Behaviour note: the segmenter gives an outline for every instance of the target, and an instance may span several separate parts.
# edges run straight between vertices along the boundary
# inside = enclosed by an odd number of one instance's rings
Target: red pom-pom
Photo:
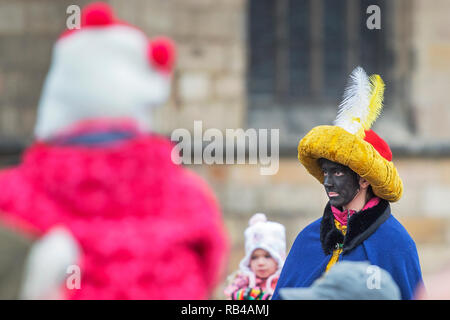
[[[170,72],[172,70],[175,58],[175,46],[173,42],[168,38],[163,37],[159,37],[154,39],[150,41],[149,46],[149,58],[151,62],[155,67],[164,71]]]
[[[113,12],[111,8],[108,4],[101,2],[97,2],[90,4],[83,9],[82,14],[82,26],[100,26],[105,25],[112,24],[114,20],[113,16]]]
[[[372,130],[367,130],[369,131],[365,131],[365,136],[364,140],[369,143],[377,150],[379,154],[387,160],[392,162],[392,153],[390,148],[388,144]]]

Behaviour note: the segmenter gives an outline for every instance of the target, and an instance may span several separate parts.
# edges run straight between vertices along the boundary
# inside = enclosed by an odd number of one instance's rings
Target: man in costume
[[[358,67],[353,71],[336,119],[333,126],[319,126],[312,129],[298,144],[298,158],[310,174],[323,184],[329,198],[322,217],[309,225],[298,235],[287,257],[274,294],[273,299],[279,299],[280,288],[297,287],[308,287],[339,261],[367,261],[388,271],[399,287],[403,299],[412,299],[415,289],[422,281],[421,271],[415,243],[404,228],[391,213],[390,203],[400,199],[403,192],[403,184],[392,161],[392,154],[388,144],[370,129],[381,111],[384,91],[384,84],[380,76],[374,75],[368,77],[362,68]]]
[[[108,4],[94,3],[82,10],[82,29],[66,31],[54,45],[52,61],[40,100],[35,135],[36,141],[26,150],[21,165],[0,172],[0,218],[15,225],[29,225],[40,235],[60,224],[67,228],[79,244],[81,255],[78,263],[81,271],[80,288],[66,288],[63,298],[78,299],[205,299],[210,297],[215,286],[221,281],[228,252],[228,243],[222,218],[215,196],[205,182],[192,172],[173,163],[171,159],[172,143],[166,138],[153,133],[147,119],[151,108],[162,105],[168,97],[175,50],[171,41],[166,38],[149,39],[137,28],[117,19]]]

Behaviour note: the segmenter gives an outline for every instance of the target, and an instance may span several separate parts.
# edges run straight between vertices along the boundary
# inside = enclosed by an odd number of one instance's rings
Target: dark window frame
[[[339,87],[332,95],[327,97],[321,94],[325,76],[323,58],[324,46],[321,22],[317,17],[324,15],[324,5],[328,0],[290,0],[308,2],[311,38],[308,44],[310,52],[311,95],[300,99],[290,97],[289,92],[289,57],[287,53],[289,45],[289,29],[293,23],[283,23],[290,11],[289,0],[275,0],[273,11],[276,18],[274,35],[277,35],[274,62],[275,70],[273,94],[255,94],[252,90],[252,55],[251,12],[252,0],[248,4],[248,43],[247,72],[248,104],[247,123],[250,127],[279,128],[290,136],[284,143],[290,145],[296,143],[295,137],[305,133],[313,126],[319,124],[330,124],[336,115],[337,107],[342,97],[348,76],[353,68],[357,65],[361,65],[369,74],[379,73],[386,82],[385,108],[383,114],[393,114],[403,122],[404,130],[412,134],[416,131],[413,111],[407,93],[410,86],[410,80],[413,61],[411,37],[406,34],[411,28],[411,4],[404,0],[392,1],[346,0],[346,16],[345,31],[346,61],[340,79]],[[362,51],[357,48],[363,43],[360,39],[363,33],[374,35],[384,33],[384,44],[387,48],[387,57],[383,57],[384,61],[391,59],[391,65],[381,69],[368,67],[358,61],[357,56]],[[381,30],[364,30],[366,21],[369,16],[366,12],[366,5],[381,3]],[[309,114],[318,114],[317,123],[296,123],[300,111]],[[371,54],[379,55],[382,50],[377,50],[377,46],[373,44],[372,49],[377,51]],[[282,140],[283,131],[279,133]]]

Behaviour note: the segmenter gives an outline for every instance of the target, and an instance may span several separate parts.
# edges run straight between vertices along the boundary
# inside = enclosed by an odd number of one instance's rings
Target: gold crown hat
[[[322,184],[324,179],[322,170],[318,163],[318,159],[323,158],[347,166],[361,177],[366,179],[370,184],[375,195],[388,201],[393,202],[398,201],[403,193],[403,183],[392,161],[392,153],[387,143],[382,139],[370,128],[379,115],[383,107],[384,83],[380,76],[375,74],[369,77],[361,67],[357,67],[352,72],[342,101],[339,107],[337,117],[332,126],[326,125],[314,127],[298,144],[298,159],[304,165],[308,172],[312,175]]]

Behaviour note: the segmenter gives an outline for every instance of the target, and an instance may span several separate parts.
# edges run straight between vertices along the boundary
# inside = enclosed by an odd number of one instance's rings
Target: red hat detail
[[[149,50],[148,55],[150,60],[156,68],[160,69],[164,71],[171,72],[175,58],[175,46],[172,41],[168,38],[164,37],[159,37],[150,41],[149,46]]]
[[[365,136],[364,140],[369,143],[377,150],[379,154],[387,160],[392,162],[392,153],[390,148],[388,144],[372,130],[371,129],[366,131],[365,132]]]
[[[96,2],[86,6],[82,11],[82,18],[81,20],[82,26],[98,26],[112,24],[114,21],[113,12],[111,8],[108,4],[100,2]]]
[[[90,27],[98,27],[110,25],[115,24],[121,23],[115,19],[113,11],[111,7],[107,3],[99,2],[95,2],[85,6],[81,12],[81,28]],[[65,38],[70,35],[75,33],[81,29],[70,29],[65,31],[60,35],[59,39]]]

